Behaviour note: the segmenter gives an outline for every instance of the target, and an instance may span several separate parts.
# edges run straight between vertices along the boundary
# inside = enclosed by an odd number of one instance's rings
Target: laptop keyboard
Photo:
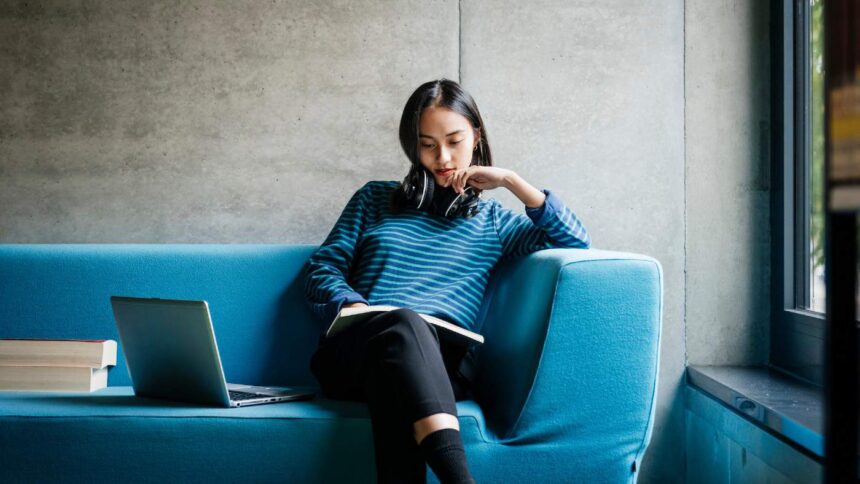
[[[262,397],[262,395],[257,394],[238,391],[230,390],[229,395],[230,399],[234,401],[240,401],[258,398]]]

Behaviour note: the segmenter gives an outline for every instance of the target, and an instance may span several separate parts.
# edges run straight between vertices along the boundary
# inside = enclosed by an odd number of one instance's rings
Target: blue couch
[[[475,400],[458,402],[459,421],[469,463],[478,482],[635,482],[641,459],[650,439],[654,418],[662,308],[662,272],[658,261],[641,255],[589,249],[548,249],[498,265],[491,278],[479,319],[486,341],[479,355]],[[0,392],[0,482],[74,481],[103,482],[244,480],[258,482],[375,482],[372,435],[365,404],[330,400],[318,395],[314,400],[231,409],[208,408],[134,397],[121,349],[116,367],[109,372],[109,388],[90,394],[68,394]],[[314,245],[0,245],[0,337],[118,338],[109,302],[110,295],[208,300],[228,382],[317,386],[308,366],[321,328],[304,303],[302,271]]]

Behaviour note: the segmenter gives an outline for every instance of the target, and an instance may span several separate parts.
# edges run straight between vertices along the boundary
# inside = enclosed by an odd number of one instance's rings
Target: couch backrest
[[[207,300],[209,304],[217,341],[228,381],[252,384],[316,384],[307,366],[321,327],[304,302],[302,269],[317,245],[141,245],[87,244],[83,245],[0,245],[0,338],[66,338],[119,340],[109,299],[113,295]],[[130,385],[130,379],[120,347],[117,366],[109,372],[109,385]]]
[[[109,299],[111,295],[206,300],[209,305],[222,362],[229,381],[253,384],[317,384],[307,367],[323,327],[305,304],[303,272],[307,261],[318,245],[184,244],[0,244],[0,338],[119,339]],[[539,264],[539,258],[527,257],[519,260],[499,264],[491,277],[477,324],[479,329],[491,303],[496,274],[506,274],[505,267]],[[130,385],[130,380],[120,344],[116,368],[109,372],[109,385]],[[537,298],[549,306],[550,291]],[[539,320],[545,319],[547,314],[531,314]],[[540,329],[532,337],[540,339],[544,334]],[[540,344],[535,344],[532,349],[539,352]],[[536,361],[538,353],[526,359]]]

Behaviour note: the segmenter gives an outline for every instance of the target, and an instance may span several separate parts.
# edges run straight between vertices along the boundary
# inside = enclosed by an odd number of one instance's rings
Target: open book
[[[400,308],[396,306],[384,305],[371,305],[356,307],[343,307],[333,321],[326,332],[326,338],[332,337],[351,326],[379,314]],[[424,320],[435,326],[440,339],[446,339],[458,345],[468,347],[475,344],[483,344],[484,340],[483,336],[451,323],[430,315],[418,313]]]

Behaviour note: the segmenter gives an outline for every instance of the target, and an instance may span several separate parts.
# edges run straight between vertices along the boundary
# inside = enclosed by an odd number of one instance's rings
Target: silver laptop
[[[111,302],[129,372],[136,395],[216,406],[234,407],[313,398],[315,393],[311,388],[239,385],[226,383],[207,302],[197,301],[111,296]]]

